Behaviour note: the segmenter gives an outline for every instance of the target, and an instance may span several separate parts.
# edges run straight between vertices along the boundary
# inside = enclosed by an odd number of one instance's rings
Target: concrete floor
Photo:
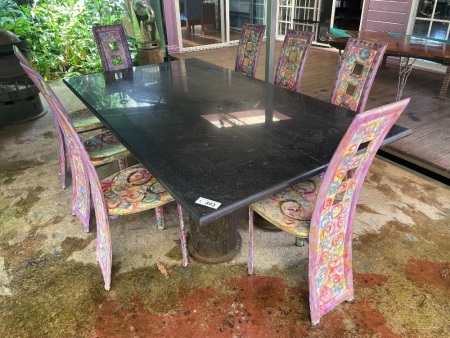
[[[307,281],[307,247],[300,248],[293,246],[293,238],[288,234],[255,229],[255,276],[246,276],[247,232],[245,221],[240,228],[243,241],[241,253],[230,262],[216,265],[206,265],[194,261],[186,268],[182,268],[175,205],[165,207],[166,231],[157,230],[153,211],[111,220],[113,243],[113,271],[111,292],[105,291],[100,270],[95,259],[95,228],[90,234],[85,233],[80,222],[70,213],[71,187],[63,190],[58,176],[56,135],[51,113],[37,120],[14,126],[0,127],[0,337],[450,337],[450,188],[379,158],[374,162],[364,184],[359,201],[355,223],[354,244],[355,302],[342,304],[324,317],[318,326],[312,327],[309,320]],[[51,83],[70,111],[82,106],[60,81]],[[158,268],[157,261],[169,271],[167,279]],[[100,170],[102,176],[115,168],[107,167]]]

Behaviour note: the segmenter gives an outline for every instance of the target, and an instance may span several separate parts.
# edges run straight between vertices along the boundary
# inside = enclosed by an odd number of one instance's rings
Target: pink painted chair
[[[117,161],[120,169],[125,169],[124,159],[130,156],[130,152],[108,131],[104,131],[90,137],[83,142],[86,149],[94,166],[99,166]],[[60,126],[54,112],[55,108],[52,106],[52,102],[57,102],[62,108],[60,109],[69,119],[77,132],[71,118],[54,92],[50,87],[43,79],[39,72],[33,69],[18,49],[16,48],[13,50],[19,59],[21,66],[40,91],[50,106],[52,110],[57,132],[58,145],[59,149],[59,167],[63,188],[66,188],[66,174],[67,170],[66,153],[63,137],[61,133]]]
[[[82,109],[68,114],[74,126],[75,130],[80,133],[100,129],[104,127],[103,123],[86,108]],[[19,49],[14,49],[14,53],[19,60],[21,64],[26,64],[29,68],[33,68],[32,67],[26,57],[21,53]]]
[[[109,217],[124,215],[155,209],[158,228],[164,227],[164,218],[162,206],[175,200],[158,181],[144,168],[140,164],[118,172],[101,181],[98,176],[93,164],[85,147],[79,138],[60,101],[54,96],[49,96],[49,104],[54,111],[66,144],[73,178],[74,192],[77,202],[74,212],[84,224],[85,229],[89,229],[90,207],[91,201],[95,211],[97,230],[96,256],[103,274],[105,289],[109,291],[111,283],[112,247],[109,224]],[[183,265],[187,267],[188,261],[182,207],[177,205],[182,254],[183,258]]]
[[[253,275],[253,218],[254,212],[284,231],[309,241],[309,297],[312,325],[319,323],[321,317],[343,301],[351,301],[354,297],[352,266],[352,235],[355,210],[359,193],[365,177],[376,153],[387,133],[408,104],[410,99],[406,99],[365,112],[356,116],[337,148],[325,173],[295,185],[250,205],[249,212],[249,258],[248,273]],[[346,175],[349,170],[353,171],[353,176]]]
[[[379,41],[373,42],[350,38],[347,43],[343,54],[340,61],[340,65],[336,75],[331,97],[331,103],[348,108],[359,113],[364,111],[367,99],[373,83],[376,74],[387,46],[387,43]]]
[[[255,77],[257,64],[262,42],[266,26],[258,24],[244,24],[242,29],[241,36],[237,51],[235,65],[235,71],[246,75],[251,77]]]
[[[281,51],[275,78],[275,85],[295,91],[299,90],[303,70],[313,38],[313,33],[293,30],[288,30],[285,36]]]
[[[113,24],[115,25],[97,26],[92,28],[93,33],[99,52],[103,69],[103,71],[114,71],[133,67],[133,63],[131,55],[123,26],[120,24]]]

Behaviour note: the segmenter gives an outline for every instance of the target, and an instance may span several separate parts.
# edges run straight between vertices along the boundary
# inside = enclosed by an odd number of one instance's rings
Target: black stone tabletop
[[[320,172],[326,168],[337,146],[355,115],[352,111],[306,95],[293,92],[206,62],[193,58],[154,65],[143,66],[112,73],[100,73],[64,79],[65,84],[95,113],[144,166],[160,181],[196,222],[202,225]],[[385,144],[411,133],[408,129],[395,125],[385,139]]]

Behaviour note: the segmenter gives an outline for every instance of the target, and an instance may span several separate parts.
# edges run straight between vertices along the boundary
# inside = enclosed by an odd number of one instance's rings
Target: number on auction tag
[[[201,197],[197,199],[195,203],[203,205],[211,208],[216,209],[221,205],[221,203],[214,201]]]

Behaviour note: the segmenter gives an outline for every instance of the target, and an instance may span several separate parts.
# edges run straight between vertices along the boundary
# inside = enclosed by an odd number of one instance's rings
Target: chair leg
[[[249,206],[249,228],[248,249],[248,275],[252,275],[253,273],[253,248],[254,228],[254,213],[253,209]]]
[[[163,208],[161,207],[156,207],[155,210],[156,215],[157,227],[159,230],[163,230],[165,229],[164,218]]]
[[[311,225],[309,240],[309,274],[308,278],[309,290],[309,297],[311,321],[313,325],[318,324],[322,316],[330,311],[344,301],[352,301],[354,298],[354,292],[352,262],[352,235],[353,221],[351,216],[345,231],[337,231],[324,236],[324,232],[329,231],[330,226],[321,228],[317,225]]]
[[[180,236],[181,246],[182,255],[183,259],[183,266],[186,267],[189,263],[188,255],[187,251],[187,247],[185,231],[184,224],[183,214],[181,205],[177,204],[178,219]]]
[[[66,180],[67,166],[66,152],[63,137],[60,130],[59,129],[57,130],[58,134],[58,147],[59,152],[58,156],[59,164],[60,175],[63,189],[66,189],[67,184]]]
[[[108,219],[106,217],[106,220],[97,218],[97,235],[96,254],[96,258],[100,266],[104,280],[104,286],[107,291],[111,290],[110,289],[111,281],[112,259],[112,246]]]
[[[296,240],[295,245],[301,247],[303,247],[305,244],[304,238],[300,237],[296,237]]]
[[[119,159],[118,162],[119,171],[121,171],[127,168],[127,166],[126,159]]]

